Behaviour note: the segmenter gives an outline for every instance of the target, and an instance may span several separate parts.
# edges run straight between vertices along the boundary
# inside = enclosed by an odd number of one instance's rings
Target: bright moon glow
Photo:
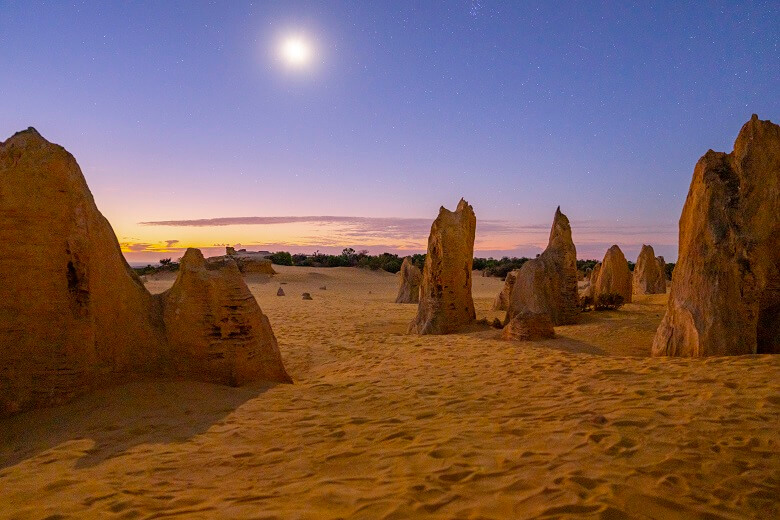
[[[282,57],[287,64],[294,67],[300,67],[304,66],[310,61],[312,50],[309,44],[305,40],[297,36],[289,37],[284,40],[281,47],[281,53]]]

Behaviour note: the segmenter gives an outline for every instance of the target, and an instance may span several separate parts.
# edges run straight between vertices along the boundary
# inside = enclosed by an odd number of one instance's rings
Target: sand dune
[[[666,303],[666,295],[640,296],[617,312],[585,314],[579,325],[557,327],[558,339],[525,344],[498,341],[499,331],[485,327],[449,336],[412,336],[403,334],[417,306],[393,304],[397,289],[395,275],[347,268],[319,269],[280,267],[278,276],[249,278],[250,287],[273,324],[286,366],[296,385],[227,387],[182,381],[141,381],[94,393],[62,407],[29,412],[0,422],[0,518],[366,518],[701,518],[778,518],[780,483],[780,357],[764,356],[694,359],[649,358],[649,348]],[[473,277],[477,318],[502,315],[489,309],[503,283],[496,278]],[[150,279],[146,286],[158,293],[173,284],[171,276]],[[310,292],[315,300],[301,301],[301,292]],[[280,283],[288,296],[275,296]]]

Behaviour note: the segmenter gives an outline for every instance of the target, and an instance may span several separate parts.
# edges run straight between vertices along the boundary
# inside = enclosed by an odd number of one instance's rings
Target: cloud
[[[137,252],[151,251],[154,244],[146,243],[140,243],[124,242],[120,244],[122,251]]]
[[[123,253],[168,253],[182,251],[187,248],[178,247],[174,247],[180,240],[167,240],[163,242],[155,243],[131,241],[124,240],[126,241],[120,242],[120,247]]]
[[[271,250],[315,249],[337,251],[345,247],[375,251],[380,247],[389,252],[425,251],[432,218],[326,216],[224,217],[202,219],[188,219],[140,222],[144,226],[183,227],[268,226],[290,224],[305,224],[296,228],[297,232],[284,241],[271,244],[254,244],[257,248]],[[667,222],[639,224],[600,220],[576,220],[571,222],[579,257],[600,258],[611,244],[618,243],[629,258],[638,252],[643,242],[652,244],[671,257],[676,257],[677,227],[675,223]],[[534,256],[546,247],[551,223],[524,223],[508,220],[478,220],[475,250],[485,254],[496,254]],[[169,240],[163,244],[133,243],[122,247],[126,251],[177,252],[177,241]]]
[[[298,237],[307,241],[324,239],[318,233],[322,227],[327,227],[328,243],[342,243],[362,238],[393,240],[425,239],[429,233],[432,219],[423,218],[334,216],[298,216],[256,217],[224,217],[204,219],[189,219],[140,222],[144,226],[192,227],[217,227],[239,225],[252,225],[263,226],[302,223],[310,224],[310,232],[316,236]],[[677,227],[672,223],[660,223],[643,225],[623,224],[614,222],[585,220],[571,222],[576,240],[587,240],[591,237],[597,237],[601,240],[606,236],[649,236],[664,235],[668,237],[676,237]],[[508,237],[534,237],[535,245],[544,245],[550,229],[550,223],[523,224],[515,221],[503,220],[477,220],[477,236]]]
[[[302,222],[321,223],[336,223],[370,219],[366,217],[315,216],[314,216],[285,216],[281,217],[223,217],[204,219],[190,219],[141,222],[140,225],[149,226],[199,227],[229,226],[232,225],[264,225],[298,223]],[[417,220],[415,219],[399,219],[402,220]]]

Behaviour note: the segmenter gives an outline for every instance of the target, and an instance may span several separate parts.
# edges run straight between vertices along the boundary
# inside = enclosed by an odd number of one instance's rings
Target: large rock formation
[[[511,297],[511,293],[517,279],[517,270],[508,272],[507,274],[504,285],[500,293],[496,297],[492,306],[492,310],[499,311],[507,311]]]
[[[653,355],[694,356],[780,353],[780,192],[780,127],[770,121],[761,121],[754,115],[742,128],[730,154],[709,150],[697,163],[679,224],[679,254],[673,277],[667,311],[656,333],[652,349]]]
[[[628,266],[628,262],[620,249],[617,245],[613,245],[607,251],[602,262],[597,264],[598,272],[595,268],[591,276],[591,287],[590,294],[596,301],[600,295],[613,294],[617,294],[623,297],[624,303],[630,303],[632,300],[632,274]]]
[[[652,246],[648,245],[643,245],[640,253],[636,261],[632,277],[633,283],[633,293],[638,295],[649,294],[664,294],[666,291],[666,284],[665,263],[662,257],[656,257]]]
[[[578,318],[578,291],[577,282],[576,251],[568,218],[558,208],[555,214],[547,248],[537,258],[527,261],[517,272],[517,277],[512,291],[506,318],[507,324],[513,315],[526,312],[547,314],[555,326],[575,323]]]
[[[283,366],[277,343],[269,322],[246,285],[236,264],[230,260],[224,267],[212,268],[198,249],[188,249],[181,261],[178,276],[173,286],[161,295],[165,328],[169,346],[178,372],[199,380],[235,386],[256,380],[291,382]]]
[[[444,334],[454,332],[475,320],[476,316],[471,292],[472,280],[473,250],[476,226],[476,219],[473,209],[465,200],[461,199],[454,213],[441,207],[437,218],[432,225],[419,295],[420,299],[416,316],[409,326],[409,333],[426,334]]]
[[[174,370],[163,321],[160,300],[149,293],[125,261],[111,226],[98,210],[76,161],[64,148],[50,143],[31,128],[0,143],[0,303],[0,416],[27,409],[61,403],[98,386],[116,382],[141,374],[172,374]]]
[[[422,277],[421,271],[412,262],[410,257],[406,257],[403,261],[399,273],[400,280],[398,294],[395,303],[419,303],[419,289]]]
[[[0,415],[28,408],[61,403],[102,383],[119,378],[131,371],[158,371],[165,356],[162,323],[152,297],[126,263],[110,224],[98,210],[75,159],[62,147],[49,143],[32,127],[0,143],[0,302]]]

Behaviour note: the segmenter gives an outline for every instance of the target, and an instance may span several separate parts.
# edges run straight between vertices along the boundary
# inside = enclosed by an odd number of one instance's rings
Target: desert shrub
[[[413,254],[415,255],[411,255],[411,260],[412,264],[419,268],[422,271],[424,267],[426,258],[426,254]]]
[[[350,266],[348,258],[344,256],[340,255],[319,255],[317,258],[317,262],[320,266],[325,267],[346,267]]]
[[[345,248],[340,255],[332,255],[321,253],[317,251],[310,255],[302,254],[291,254],[287,252],[277,252],[270,256],[271,261],[278,265],[289,265],[315,267],[358,267],[376,270],[381,269],[393,273],[400,271],[403,258],[391,253],[384,253],[377,255],[369,255],[367,250],[356,251],[351,248]],[[425,259],[425,254],[412,255],[412,262],[422,269]]]
[[[279,265],[292,266],[293,264],[293,256],[288,252],[276,252],[269,257],[273,264]]]
[[[673,272],[675,265],[675,263],[666,263],[665,266],[665,270],[666,278],[669,280],[673,279],[672,278]]]
[[[596,260],[577,260],[576,263],[577,269],[584,272],[588,269],[593,269],[593,267],[599,262]]]
[[[148,265],[144,267],[136,267],[132,268],[135,273],[140,276],[156,273],[158,269],[150,265]]]
[[[371,255],[362,256],[358,261],[357,266],[363,268],[367,268],[373,270],[377,270],[381,269],[391,273],[397,273],[400,269],[402,263],[402,259],[398,255],[389,253],[381,253],[383,254],[373,256]]]
[[[616,310],[623,306],[624,302],[624,299],[622,295],[614,293],[605,293],[598,296],[594,304],[594,310],[598,311],[609,310]]]
[[[305,262],[309,259],[308,255],[304,254],[294,254],[293,253],[292,258],[293,265],[299,266],[303,265],[307,265],[304,262]],[[311,265],[310,262],[308,265]]]
[[[473,260],[473,269],[476,270],[482,271],[483,270],[487,267],[488,259],[480,258],[476,258],[476,256]]]
[[[594,302],[592,296],[584,296],[579,299],[579,303],[581,312],[588,312],[593,309]]]
[[[135,273],[140,276],[154,274],[161,272],[178,272],[180,264],[177,262],[173,262],[171,258],[160,259],[160,265],[156,266],[148,265],[144,267],[136,268],[132,268]]]
[[[475,265],[479,265],[481,269],[474,267],[475,269],[480,270],[487,276],[492,276],[501,278],[503,280],[509,272],[518,269],[524,265],[529,259],[525,257],[518,258],[516,257],[504,257],[498,260],[492,258],[484,259],[475,259]]]

